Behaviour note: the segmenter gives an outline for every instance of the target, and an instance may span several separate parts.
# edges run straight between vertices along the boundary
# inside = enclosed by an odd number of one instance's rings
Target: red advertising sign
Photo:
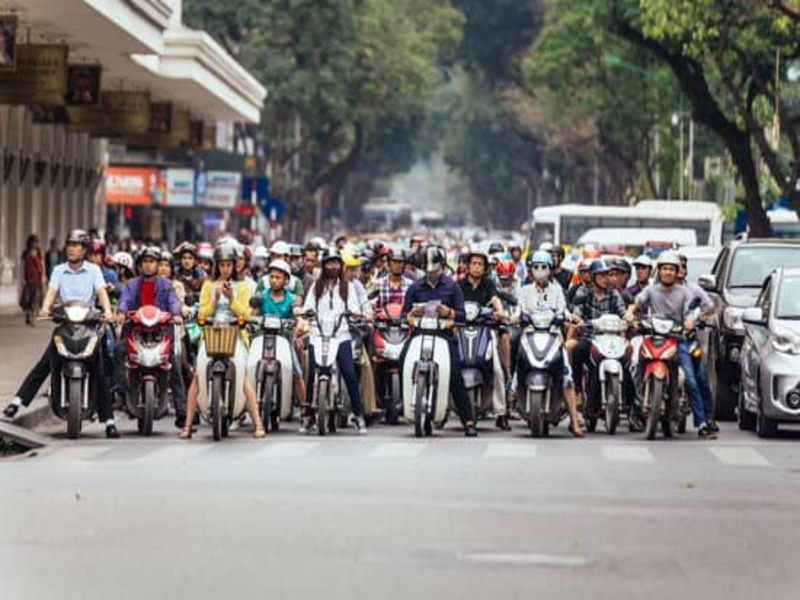
[[[137,168],[112,166],[107,169],[105,185],[106,193],[106,200],[108,204],[138,205],[146,205],[161,204],[164,196],[164,185],[160,169],[147,167],[143,168]]]

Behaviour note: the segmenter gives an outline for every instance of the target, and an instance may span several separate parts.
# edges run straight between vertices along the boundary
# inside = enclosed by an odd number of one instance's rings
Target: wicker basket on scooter
[[[203,332],[206,354],[212,357],[231,357],[235,354],[237,341],[239,334],[239,328],[235,326],[205,326]]]

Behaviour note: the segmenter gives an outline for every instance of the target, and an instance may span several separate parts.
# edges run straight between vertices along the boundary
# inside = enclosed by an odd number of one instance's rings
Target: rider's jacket
[[[476,288],[472,286],[468,278],[465,278],[459,281],[458,284],[462,291],[465,302],[474,302],[482,306],[486,305],[495,297],[499,295],[496,287],[489,277],[484,277]]]
[[[534,283],[523,286],[518,293],[518,307],[524,313],[531,313],[537,310],[548,309],[552,310],[557,314],[563,315],[566,310],[566,302],[563,290],[558,282],[550,281],[545,288],[541,288]]]
[[[359,313],[360,309],[356,292],[350,282],[344,282],[346,290],[345,299],[340,292],[340,280],[331,285],[326,286],[319,298],[316,297],[314,286],[310,288],[304,302],[304,309],[313,309],[317,315],[317,321],[323,321],[327,318],[339,319],[344,312]],[[336,332],[335,338],[341,341],[349,339],[350,333],[346,322],[342,322]],[[313,322],[311,332],[312,338],[319,336],[319,330],[317,322]]]
[[[586,322],[607,314],[615,314],[622,318],[626,311],[626,305],[619,291],[613,288],[604,289],[602,296],[598,297],[596,293],[592,291],[582,296],[582,301],[577,302],[572,312]],[[584,337],[588,336],[590,332],[586,331]]]
[[[153,305],[161,310],[176,315],[181,315],[181,307],[171,281],[161,277],[155,277],[153,281],[155,286],[154,293],[154,300]],[[122,291],[121,297],[117,308],[120,313],[138,310],[141,305],[141,294],[143,279],[140,277],[135,277],[129,281],[127,285]]]
[[[390,304],[403,304],[405,296],[408,290],[415,281],[403,274],[400,283],[395,287],[391,282],[389,276],[376,280],[373,287],[374,292],[377,294],[376,303],[377,308],[384,308]]]

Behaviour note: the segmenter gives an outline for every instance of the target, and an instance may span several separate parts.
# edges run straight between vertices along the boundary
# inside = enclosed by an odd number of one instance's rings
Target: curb
[[[0,433],[30,450],[43,448],[47,446],[52,440],[17,424],[6,421],[0,421]]]

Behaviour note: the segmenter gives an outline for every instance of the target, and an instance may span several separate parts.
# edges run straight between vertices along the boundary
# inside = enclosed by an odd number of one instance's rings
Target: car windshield
[[[775,309],[775,317],[779,319],[800,319],[800,277],[796,276],[782,278],[781,286],[777,296],[777,303]]]
[[[699,276],[706,274],[711,273],[717,256],[711,256],[709,257],[692,257],[687,260],[687,273],[686,280],[692,282],[697,283]]]
[[[733,288],[760,288],[769,273],[776,267],[794,265],[800,266],[800,244],[796,245],[785,245],[773,247],[742,247],[737,250],[734,255],[728,287]]]

